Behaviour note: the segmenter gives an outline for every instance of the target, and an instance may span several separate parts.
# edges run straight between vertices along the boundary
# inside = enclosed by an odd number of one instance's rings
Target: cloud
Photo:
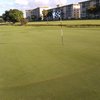
[[[50,6],[54,6],[59,5],[57,4],[63,5],[67,4],[67,0],[49,0],[49,2]]]
[[[6,11],[4,10],[14,9],[25,10],[29,9],[33,9],[37,7],[42,7],[47,6],[51,8],[52,7],[56,7],[57,4],[61,4],[66,5],[67,1],[68,0],[0,0],[0,5],[1,9],[0,10],[0,14],[3,14],[1,13]]]
[[[22,0],[24,1],[20,0],[15,0],[15,3],[21,5],[28,5],[29,1],[27,0]]]
[[[54,7],[58,4],[59,4],[65,5],[67,2],[67,0],[22,0],[24,1],[20,0],[15,0],[15,3],[18,5],[22,7],[22,6],[26,6],[23,8],[32,8],[36,7],[47,6]]]

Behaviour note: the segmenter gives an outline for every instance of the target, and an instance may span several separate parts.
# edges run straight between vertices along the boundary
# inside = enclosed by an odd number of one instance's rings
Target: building
[[[80,2],[80,12],[81,14],[80,15],[81,19],[88,18],[94,18],[99,17],[100,19],[100,0],[90,0],[86,1]],[[91,11],[91,13],[88,12],[89,9],[92,9],[93,7],[94,11]],[[97,10],[98,8],[98,12]]]
[[[57,7],[55,8],[50,9],[47,7],[40,7],[30,10],[26,10],[26,18],[30,20],[36,20],[36,21],[41,19],[44,20],[42,19],[49,20],[56,20],[63,19],[61,20],[72,19],[85,19],[89,18],[87,19],[92,18],[100,18],[100,0],[89,0],[81,2],[80,2],[77,4],[72,4],[61,6],[63,5],[57,5]],[[48,12],[49,13],[47,17],[43,18],[42,10],[43,12],[43,10],[47,10]]]
[[[100,6],[100,0],[91,0],[90,3],[90,7],[96,6]]]
[[[26,17],[30,22],[31,20],[31,16],[32,18],[31,14],[32,16],[31,11],[33,10],[26,10]]]
[[[49,7],[40,7],[30,10],[26,10],[26,18],[30,20],[28,21],[33,21],[31,20],[36,21],[42,19],[43,21],[43,16],[42,11],[44,10],[48,10],[48,14],[49,12],[48,16],[49,15],[47,19],[45,20],[56,20],[63,19],[61,20],[66,19],[79,19],[80,17],[80,5],[78,4],[72,4],[63,6],[57,5],[57,7],[55,8],[49,9]]]
[[[87,10],[90,6],[90,1],[82,1],[84,2],[80,2],[80,15],[81,19],[84,19],[88,17]]]
[[[52,9],[53,13],[53,20],[58,20],[62,18],[61,11],[62,13],[62,7],[57,7]]]
[[[90,3],[90,7],[88,8],[93,8],[94,7],[95,8],[95,12],[91,14],[89,14],[89,17],[93,16],[91,17],[94,18],[100,18],[100,0],[91,0]]]
[[[37,21],[43,19],[43,16],[42,11],[45,10],[50,9],[47,7],[40,7],[30,10],[26,10],[26,18],[30,21]]]
[[[55,8],[52,9],[53,15],[53,19],[55,20],[59,20],[61,17],[62,20],[69,19],[79,19],[80,17],[80,5],[78,4],[69,4],[71,5],[67,5],[59,7],[59,6]]]
[[[63,7],[64,17],[64,19],[79,19],[80,17],[80,5],[78,4],[69,4],[71,5],[67,5]]]

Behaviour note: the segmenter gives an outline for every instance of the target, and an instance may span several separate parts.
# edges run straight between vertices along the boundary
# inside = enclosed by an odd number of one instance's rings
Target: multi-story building
[[[26,17],[30,22],[31,20],[31,14],[32,16],[31,11],[33,10],[26,10]]]
[[[80,5],[78,4],[69,4],[71,5],[66,5],[61,7],[53,8],[54,18],[56,20],[60,19],[58,18],[65,19],[79,19],[80,17]]]
[[[58,7],[60,6],[57,7],[52,9],[53,13],[53,20],[58,20],[62,18],[62,14],[61,16],[62,11],[62,7]]]
[[[44,10],[47,10],[49,8],[47,7],[40,7],[30,10],[26,10],[26,18],[30,20],[29,21],[35,20],[36,21],[44,18],[43,17],[42,11]]]
[[[63,7],[65,8],[63,9],[64,11],[64,19],[79,19],[80,17],[80,5],[78,4],[71,4]],[[65,13],[65,11],[66,11],[66,12]]]
[[[50,9],[47,7],[39,7],[35,9],[30,10],[26,10],[26,18],[30,19],[28,20],[33,20],[31,19],[35,20],[39,20],[41,17],[43,20],[43,16],[42,11],[44,10],[48,10],[49,13],[53,13],[49,15],[51,16],[48,16],[48,20],[52,20],[67,19],[79,19],[80,17],[80,5],[78,4],[71,4],[69,5],[62,6],[58,6],[55,8]]]
[[[100,18],[100,0],[91,0],[90,3],[90,7],[89,8],[95,7],[95,10],[93,14],[89,14],[90,16],[89,17],[93,16],[93,18]]]
[[[88,17],[87,13],[87,9],[88,9],[90,5],[90,1],[82,1],[84,2],[80,2],[80,17],[83,18],[87,18]]]
[[[44,10],[48,10],[49,14],[49,16],[45,19],[48,20],[56,20],[63,19],[61,20],[65,19],[63,20],[68,19],[78,19],[82,18],[80,19],[93,18],[100,18],[100,0],[90,0],[86,1],[80,2],[77,4],[72,4],[63,6],[59,5],[58,4],[56,8],[49,9],[48,7],[41,7],[31,10],[26,10],[26,19],[27,17],[30,21],[30,19],[39,20],[41,18],[43,21],[43,16],[42,11]],[[91,8],[94,9],[94,13],[93,11],[88,11],[92,9]]]
[[[90,3],[90,7],[95,6],[100,6],[100,0],[91,0]]]
[[[91,8],[96,7],[97,10],[97,7],[100,7],[100,0],[90,0],[86,1],[80,2],[80,11],[81,15],[80,13],[81,19],[84,18],[93,18],[97,16],[100,17],[100,10],[97,12],[91,13],[93,14],[88,13],[88,9]]]

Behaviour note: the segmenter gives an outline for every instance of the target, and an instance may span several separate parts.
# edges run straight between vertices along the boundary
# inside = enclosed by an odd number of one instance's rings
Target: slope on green
[[[1,26],[0,29],[0,100],[100,100],[100,45],[100,28],[67,28],[63,27],[64,35],[64,45],[62,45],[61,40],[60,27],[28,27],[20,26],[22,27],[16,26]]]

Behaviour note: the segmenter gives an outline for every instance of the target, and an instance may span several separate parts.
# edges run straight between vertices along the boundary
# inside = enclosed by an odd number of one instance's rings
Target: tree
[[[1,15],[0,17],[0,23],[3,23],[4,21]]]
[[[52,17],[52,12],[53,11],[49,10],[47,15],[48,17]]]
[[[49,10],[43,10],[42,12],[43,16],[43,20],[46,20],[47,19],[48,11]]]
[[[49,10],[47,15],[48,17],[52,17],[52,12],[53,14],[52,10]]]
[[[5,22],[9,21],[8,22],[10,21],[9,15],[9,11],[5,11],[5,12],[2,16],[2,17]]]
[[[21,22],[20,21],[23,17],[23,12],[17,9],[11,9],[8,11],[4,11],[6,12],[2,15],[4,20],[4,21],[8,22],[6,21],[15,23],[17,22]]]
[[[96,12],[96,7],[94,6],[92,7],[91,7],[87,9],[88,13],[95,14]]]
[[[47,17],[48,20],[53,20],[53,14],[52,10],[48,10]]]
[[[95,6],[91,6],[93,7],[89,7],[87,10],[87,13],[89,18],[95,18],[95,16],[97,12],[97,7]]]

